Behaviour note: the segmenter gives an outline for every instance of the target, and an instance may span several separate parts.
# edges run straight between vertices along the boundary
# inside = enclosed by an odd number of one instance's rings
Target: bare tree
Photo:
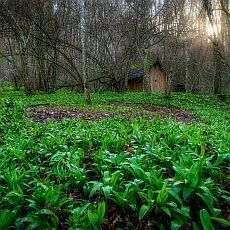
[[[169,87],[176,89],[178,85],[184,85],[184,89],[188,92],[193,91],[199,91],[203,93],[220,93],[227,92],[227,86],[229,82],[229,63],[230,47],[229,0],[199,0],[195,1],[185,0],[96,0],[83,1],[77,0],[58,0],[34,1],[20,0],[16,1],[10,0],[0,0],[0,20],[9,33],[0,32],[3,38],[4,48],[1,52],[1,56],[11,63],[14,69],[17,82],[22,81],[27,94],[31,94],[38,89],[46,92],[63,87],[71,87],[80,91],[84,91],[86,103],[91,103],[90,90],[110,90],[122,92],[127,89],[128,73],[132,64],[139,64],[145,69],[143,90],[147,92],[151,91],[149,81],[149,60],[160,58],[167,72]]]
[[[88,79],[86,71],[86,43],[85,45],[86,39],[86,29],[85,16],[86,18],[85,0],[80,0],[80,11],[79,9],[80,15],[80,34],[81,38],[82,54],[82,71],[83,81],[84,87],[85,101],[87,104],[92,104],[91,98],[89,90]]]

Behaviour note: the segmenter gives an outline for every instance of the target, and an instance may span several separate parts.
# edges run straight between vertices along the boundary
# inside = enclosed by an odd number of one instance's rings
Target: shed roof
[[[138,65],[133,65],[133,66],[129,72],[128,73],[128,80],[131,81],[141,80],[143,78],[144,72],[144,67],[140,67],[140,64],[136,64]],[[156,64],[157,64],[161,65],[158,59],[154,61],[155,60],[151,59],[148,62],[149,68],[150,68]]]
[[[128,76],[128,80],[139,80],[143,78],[144,72],[144,68],[140,68],[138,69],[133,69],[129,71]]]

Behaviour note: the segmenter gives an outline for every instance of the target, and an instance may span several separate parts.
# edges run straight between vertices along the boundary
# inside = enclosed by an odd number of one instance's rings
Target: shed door
[[[166,76],[165,71],[163,71],[161,67],[157,65],[155,66],[153,66],[150,72],[150,76],[151,90],[153,92],[165,92],[166,84]]]

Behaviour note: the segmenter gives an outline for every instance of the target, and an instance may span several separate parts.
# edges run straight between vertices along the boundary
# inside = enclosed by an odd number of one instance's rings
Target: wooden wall
[[[143,90],[143,80],[141,79],[134,81],[129,81],[128,84],[128,91],[135,92],[142,92]]]
[[[164,70],[162,69],[160,65],[155,65],[151,68],[150,73],[150,77],[151,91],[154,92],[165,92],[166,88],[166,74]]]

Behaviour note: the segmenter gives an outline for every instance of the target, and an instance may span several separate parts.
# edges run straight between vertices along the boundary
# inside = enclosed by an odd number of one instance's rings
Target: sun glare
[[[212,36],[211,37],[215,36],[219,34],[219,26],[215,25],[217,24],[212,25],[209,23],[208,22],[207,31],[208,36]]]

